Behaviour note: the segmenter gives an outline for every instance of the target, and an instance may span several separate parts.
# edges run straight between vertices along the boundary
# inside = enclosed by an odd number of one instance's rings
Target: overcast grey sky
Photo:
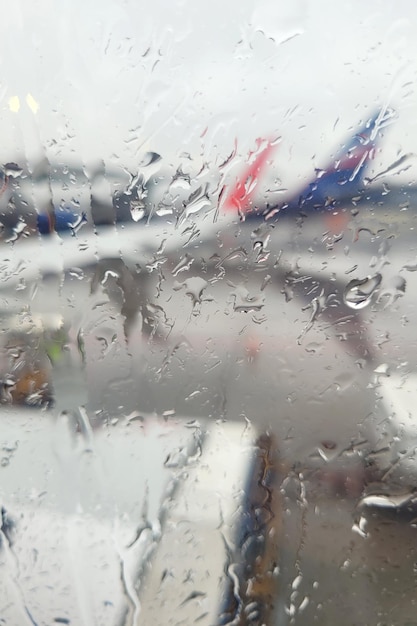
[[[399,120],[386,131],[384,148],[373,164],[376,173],[403,154],[417,152],[417,37],[417,4],[412,0],[280,0],[149,0],[59,0],[17,0],[6,5],[0,27],[1,160],[26,157],[31,163],[44,154],[52,160],[59,158],[87,162],[97,159],[133,167],[144,150],[153,149],[173,164],[182,161],[181,153],[190,152],[196,164],[202,160],[214,161],[229,153],[237,136],[240,154],[245,154],[260,135],[283,136],[276,158],[284,181],[290,184],[324,162],[326,154],[378,106],[395,106]],[[417,160],[411,159],[404,179],[417,179]]]

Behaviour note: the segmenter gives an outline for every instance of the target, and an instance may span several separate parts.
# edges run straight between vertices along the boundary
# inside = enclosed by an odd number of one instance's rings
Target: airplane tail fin
[[[364,181],[363,176],[369,161],[373,158],[377,145],[381,138],[381,131],[395,115],[393,110],[384,108],[375,112],[341,147],[325,169],[316,170],[316,176],[313,180],[302,192],[299,196],[298,206],[302,209],[304,205],[319,207],[331,205],[334,200],[339,200],[356,194],[361,190]]]
[[[359,129],[355,131],[332,157],[329,164],[323,169],[317,169],[315,178],[299,193],[295,195],[293,199],[286,203],[286,208],[290,210],[317,209],[334,206],[335,202],[357,195],[362,189],[365,184],[364,173],[382,136],[382,129],[390,123],[395,114],[393,110],[385,107],[374,112],[363,124]],[[238,177],[234,186],[226,190],[225,198],[222,204],[226,212],[237,211],[242,219],[260,214],[253,206],[253,197],[257,189],[258,183],[265,170],[271,162],[271,157],[278,141],[263,139],[257,139],[257,149],[250,153],[247,166],[243,174]]]
[[[379,110],[373,114],[353,136],[349,141],[344,144],[336,156],[333,163],[328,169],[329,172],[334,171],[339,172],[347,183],[363,179],[363,173],[369,159],[373,158],[374,152],[381,137],[381,130],[386,123],[393,115],[393,111]]]
[[[224,201],[223,206],[226,211],[238,211],[239,215],[243,218],[247,212],[251,210],[253,197],[260,179],[271,160],[271,157],[276,146],[277,141],[262,139],[256,139],[257,147],[249,156],[249,162],[243,174],[239,176],[234,186],[228,190]]]

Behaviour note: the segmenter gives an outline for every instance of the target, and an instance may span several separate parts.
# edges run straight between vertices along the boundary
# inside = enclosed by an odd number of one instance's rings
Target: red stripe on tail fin
[[[223,205],[226,211],[235,210],[237,209],[240,214],[244,214],[250,207],[250,203],[256,189],[260,177],[269,161],[276,144],[269,140],[257,139],[257,150],[249,154],[249,164],[243,175],[238,178],[235,185],[227,195]]]

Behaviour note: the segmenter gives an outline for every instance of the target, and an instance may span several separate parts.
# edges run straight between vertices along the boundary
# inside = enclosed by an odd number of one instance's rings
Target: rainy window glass
[[[416,6],[411,0],[282,1],[116,0],[63,2],[18,0],[4,6],[0,29],[0,620],[1,626],[185,624],[214,625],[417,624],[417,343],[416,330],[417,87]]]

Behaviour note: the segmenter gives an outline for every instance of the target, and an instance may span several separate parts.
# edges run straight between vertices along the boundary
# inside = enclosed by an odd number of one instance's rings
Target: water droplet
[[[251,238],[253,247],[259,246],[263,249],[267,247],[270,238],[271,232],[269,225],[263,224],[262,226],[254,230],[251,234]]]
[[[26,222],[24,221],[22,217],[20,217],[18,221],[14,227],[13,228],[13,233],[10,237],[6,239],[6,243],[12,243],[18,240],[21,236],[25,234],[25,230],[27,226]]]
[[[406,281],[403,277],[399,276],[394,276],[391,282],[394,288],[399,291],[405,293],[406,289]]]
[[[369,276],[363,279],[354,279],[348,283],[343,294],[343,299],[346,305],[353,309],[359,310],[365,308],[371,301],[373,295],[381,283],[382,279],[382,274],[377,273],[372,276]]]
[[[186,204],[185,209],[181,217],[180,222],[192,215],[200,212],[207,207],[210,207],[212,203],[209,197],[209,185],[205,184],[207,185],[201,186],[190,195]]]
[[[77,267],[73,267],[69,269],[68,275],[71,277],[81,281],[82,280],[86,277],[85,276],[83,269]]]
[[[417,271],[417,261],[415,261],[415,262],[407,264],[404,265],[402,269],[407,270],[405,271],[413,272]]]
[[[366,495],[358,501],[358,506],[359,510],[376,507],[380,507],[386,509],[397,509],[401,507],[411,506],[415,506],[416,502],[415,494],[412,491],[394,495],[392,494],[374,494]]]
[[[173,210],[172,204],[165,204],[161,201],[155,210],[155,214],[159,217],[164,217],[173,215],[174,211]]]
[[[9,163],[8,163],[3,166],[4,170],[6,176],[14,178],[16,178],[22,175],[23,171],[23,170],[18,164],[11,162]]]
[[[412,153],[408,153],[403,155],[391,164],[385,169],[377,174],[373,177],[368,179],[369,182],[374,182],[393,172],[398,175],[407,170],[412,166],[409,162],[411,159],[415,158],[416,155]]]
[[[248,255],[247,254],[244,248],[240,247],[233,250],[224,257],[219,260],[216,264],[216,268],[221,267],[226,263],[228,262],[237,260],[238,261],[244,261],[246,260]]]
[[[148,167],[155,164],[160,162],[161,160],[161,156],[157,153],[153,152],[149,151],[151,152],[146,152],[141,162],[140,163],[140,167]]]
[[[192,256],[187,253],[185,255],[181,257],[181,258],[175,267],[172,271],[172,276],[177,276],[180,272],[189,270],[194,260]]]
[[[172,181],[170,185],[170,189],[173,188],[190,189],[191,185],[191,179],[190,175],[183,172],[181,166],[179,166],[175,174],[172,179]]]
[[[194,304],[201,303],[202,299],[202,295],[204,291],[208,285],[207,281],[200,277],[196,276],[189,278],[182,283],[180,282],[175,282],[173,287],[174,291],[178,291],[184,288],[186,294],[190,296]]]
[[[130,205],[130,211],[132,218],[135,222],[139,222],[145,215],[145,210],[144,203],[140,200],[131,200]]]
[[[242,286],[236,288],[235,292],[232,293],[232,297],[234,298],[234,311],[239,312],[243,312],[258,311],[264,307],[265,303],[265,295],[262,293],[251,296],[246,288]]]
[[[298,589],[302,581],[302,576],[300,573],[299,576],[298,574],[294,580],[293,579],[292,585],[292,589]]]
[[[363,538],[367,538],[368,536],[366,529],[367,522],[365,517],[364,516],[360,516],[359,520],[358,520],[354,523],[352,527],[352,531],[357,533],[358,534]]]
[[[264,290],[268,284],[272,282],[272,276],[268,274],[264,277],[260,289],[261,291],[265,291]]]
[[[389,365],[386,363],[382,363],[374,369],[374,373],[380,374],[384,375],[389,376]]]

